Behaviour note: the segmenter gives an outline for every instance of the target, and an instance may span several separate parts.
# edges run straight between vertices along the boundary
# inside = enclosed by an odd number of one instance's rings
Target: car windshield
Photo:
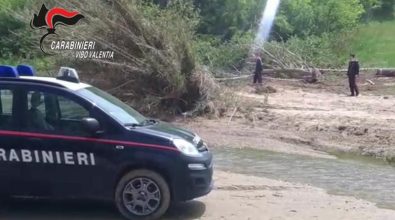
[[[129,106],[113,96],[95,87],[87,87],[89,88],[79,90],[78,93],[83,97],[93,102],[101,109],[111,115],[115,119],[121,123],[126,126],[129,125],[139,125],[148,120],[145,117],[135,110]]]

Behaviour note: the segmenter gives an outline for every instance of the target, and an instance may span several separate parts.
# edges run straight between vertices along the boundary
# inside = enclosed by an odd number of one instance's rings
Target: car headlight
[[[174,145],[184,154],[188,156],[197,157],[201,156],[201,155],[195,146],[191,143],[183,139],[174,139],[173,142]]]

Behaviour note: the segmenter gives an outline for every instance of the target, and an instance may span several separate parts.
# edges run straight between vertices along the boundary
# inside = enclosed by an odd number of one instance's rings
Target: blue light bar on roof
[[[0,65],[0,77],[17,77],[19,76],[17,70],[14,66],[4,65]]]
[[[34,76],[36,75],[36,71],[35,70],[32,66],[28,65],[18,65],[17,67],[17,71],[20,77],[21,76]]]

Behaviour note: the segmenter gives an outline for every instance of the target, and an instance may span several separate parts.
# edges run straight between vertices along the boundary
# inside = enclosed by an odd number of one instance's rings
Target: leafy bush
[[[50,37],[61,40],[96,40],[96,49],[109,50],[114,51],[114,60],[86,59],[76,59],[72,56],[59,55],[53,57],[56,64],[52,67],[67,65],[72,66],[78,69],[83,80],[106,90],[128,102],[139,110],[151,115],[170,114],[188,111],[196,112],[205,110],[205,106],[215,95],[216,86],[209,73],[201,70],[198,66],[192,47],[195,36],[195,30],[199,20],[191,2],[180,0],[174,0],[165,8],[142,1],[111,0],[101,1],[88,1],[71,0],[67,1],[49,1],[45,3],[49,7],[56,5],[83,12],[85,18],[72,28],[64,27],[57,30],[58,38]],[[27,4],[19,14],[35,14],[40,7],[35,4]],[[28,30],[36,35],[36,43],[43,32]],[[30,23],[30,18],[21,16],[26,24]],[[38,62],[44,65],[54,60],[46,62]],[[25,31],[31,27],[25,27]],[[35,45],[38,52],[38,45]]]
[[[233,71],[242,69],[249,54],[253,40],[253,37],[251,33],[247,33],[243,34],[238,34],[234,36],[231,40],[226,42],[222,42],[219,38],[207,36],[204,36],[197,40],[194,48],[196,52],[198,58],[201,63],[210,67],[215,71],[217,70],[226,71]]]
[[[29,27],[30,20],[26,20],[31,18],[25,15],[30,15],[34,14],[26,11],[22,8],[28,8],[32,5],[38,5],[34,0],[0,0],[0,4],[2,6],[0,9],[0,64],[15,65],[23,63],[33,65],[39,72],[41,74],[47,75],[54,70],[54,65],[56,61],[53,57],[45,57],[39,48],[38,43],[39,36]]]
[[[86,26],[82,25],[75,31],[74,36],[87,36],[101,43],[102,47],[115,51],[116,60],[110,62],[95,60],[73,61],[78,68],[83,70],[86,79],[96,78],[92,83],[98,85],[129,102],[140,110],[153,115],[164,113],[171,114],[189,111],[203,111],[205,104],[212,98],[214,86],[207,71],[199,71],[192,48],[195,28],[199,21],[191,4],[183,1],[174,1],[167,7],[163,9],[155,5],[124,1],[108,1],[100,4],[96,2],[80,4],[78,0],[70,0],[71,3],[86,12],[88,22],[95,25]]]
[[[24,22],[18,19],[13,15],[13,11],[18,10],[23,7],[27,0],[0,0],[0,6],[1,4],[0,13],[0,59],[5,60],[24,59],[22,58],[28,59],[35,56],[31,49],[33,47],[32,42],[32,31],[27,29],[29,23]]]
[[[332,34],[324,34],[320,36],[309,36],[304,38],[296,37],[292,37],[285,42],[272,41],[266,43],[262,49],[265,55],[264,58],[265,63],[276,68],[287,69],[302,69],[307,70],[313,67],[326,68],[336,68],[344,66],[351,51],[352,43],[351,45],[352,37],[347,31],[336,35]]]
[[[382,20],[380,21],[387,20],[391,20],[395,18],[395,1],[393,0],[380,0],[376,6],[377,7],[373,7],[372,12],[373,18],[375,18],[377,20]]]
[[[363,6],[359,0],[283,0],[281,5],[279,14],[277,17],[275,25],[275,32],[284,39],[288,38],[295,35],[299,37],[314,35],[318,36],[325,33],[336,33],[351,29],[357,26],[364,11]]]
[[[334,35],[328,34],[324,34],[321,36],[310,36],[303,39],[297,37],[293,37],[289,39],[286,43],[286,47],[291,51],[303,57],[306,61],[314,66],[321,67],[338,67],[342,66],[350,54],[350,50],[347,49],[350,48],[348,34],[339,34],[335,37]]]

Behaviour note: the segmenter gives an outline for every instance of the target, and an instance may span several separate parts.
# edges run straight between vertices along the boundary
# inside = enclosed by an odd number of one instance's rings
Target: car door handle
[[[27,139],[29,143],[30,142],[32,144],[41,144],[42,143],[42,139],[36,138],[29,138]]]
[[[124,148],[125,147],[121,145],[117,145],[116,144],[115,149],[119,150],[123,150]]]

